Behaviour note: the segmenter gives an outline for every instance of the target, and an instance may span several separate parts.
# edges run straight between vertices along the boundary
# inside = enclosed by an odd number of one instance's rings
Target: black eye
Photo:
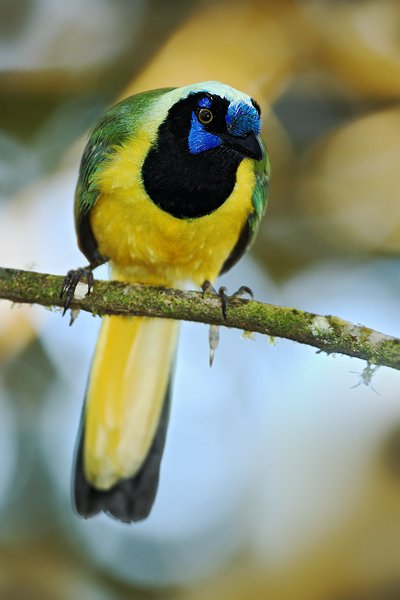
[[[211,111],[207,108],[201,108],[198,112],[197,116],[199,121],[203,124],[209,124],[213,119],[213,115]]]

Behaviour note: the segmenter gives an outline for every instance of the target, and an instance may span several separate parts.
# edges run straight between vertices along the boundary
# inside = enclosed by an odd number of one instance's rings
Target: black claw
[[[92,289],[94,281],[93,271],[91,270],[89,270],[87,274],[87,284],[88,288],[87,295],[89,295]]]
[[[225,286],[221,286],[217,292],[213,285],[209,280],[205,280],[201,287],[204,297],[207,292],[220,298],[222,313],[225,321],[227,318],[227,308],[229,300],[236,297],[241,297],[247,294],[253,299],[253,292],[248,286],[242,286],[231,296],[227,295]],[[214,325],[210,325],[209,336],[209,345],[210,351],[209,360],[210,366],[212,366],[216,348],[218,347],[219,339],[219,326]]]
[[[65,277],[60,292],[60,298],[65,298],[64,306],[62,316],[64,316],[71,304],[73,300],[76,288],[81,279],[86,279],[88,288],[87,294],[89,294],[93,286],[94,279],[91,264],[90,266],[79,268],[74,270],[70,270]]]
[[[241,297],[247,294],[252,299],[255,297],[251,289],[247,286],[241,286],[235,293],[230,296],[227,295],[225,286],[221,286],[217,292],[211,282],[207,280],[205,280],[201,287],[203,294],[203,299],[206,292],[219,296],[221,303],[221,307],[223,316],[225,321],[227,318],[227,309],[229,300],[233,298]]]
[[[217,291],[209,280],[205,280],[201,287],[203,294],[203,299],[206,292],[220,297],[221,303],[221,307],[223,316],[226,321],[226,316],[227,300],[228,298],[226,294],[226,287],[222,286],[219,289],[217,293]]]
[[[254,295],[252,289],[247,286],[242,286],[230,297],[232,298],[237,297],[241,297],[245,295],[251,296],[249,297],[252,299],[254,299]]]
[[[226,288],[225,286],[221,286],[218,291],[218,296],[220,297],[222,313],[223,315],[225,321],[227,317],[227,312],[228,296],[226,293]]]

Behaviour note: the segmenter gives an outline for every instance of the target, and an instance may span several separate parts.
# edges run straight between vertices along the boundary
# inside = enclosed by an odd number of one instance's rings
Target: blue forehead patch
[[[203,97],[205,98],[201,98],[198,103],[198,106],[202,108],[210,108],[211,106],[211,100],[207,97]]]
[[[255,107],[241,100],[240,101],[232,102],[229,107],[226,116],[227,129],[230,134],[238,136],[244,136],[250,133],[254,133],[256,134],[260,133],[261,126],[260,117]]]

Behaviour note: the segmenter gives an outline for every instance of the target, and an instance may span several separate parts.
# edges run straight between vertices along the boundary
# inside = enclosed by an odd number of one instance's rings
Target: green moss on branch
[[[366,360],[368,363],[400,369],[400,339],[390,336],[360,325],[356,325],[334,316],[322,316],[292,308],[279,306],[235,298],[229,301],[226,322],[223,318],[219,298],[208,294],[204,296],[199,292],[189,292],[158,287],[136,285],[96,280],[91,295],[85,296],[85,285],[79,283],[76,296],[70,308],[84,310],[99,315],[112,314],[130,316],[134,315],[178,319],[220,325],[292,340],[309,345],[329,353],[338,353]],[[50,307],[62,307],[63,301],[58,297],[64,277],[21,270],[0,268],[0,298],[17,303],[34,303]]]

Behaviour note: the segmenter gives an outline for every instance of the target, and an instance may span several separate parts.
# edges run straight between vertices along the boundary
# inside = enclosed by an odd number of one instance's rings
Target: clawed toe
[[[205,293],[209,293],[217,296],[220,298],[222,313],[225,320],[226,320],[226,313],[228,297],[226,293],[226,286],[221,286],[218,291],[214,287],[210,281],[207,280],[202,284],[203,298]]]
[[[82,279],[86,279],[88,289],[87,294],[90,293],[93,286],[94,278],[91,266],[79,268],[74,270],[70,270],[65,277],[60,292],[60,299],[65,298],[63,311],[62,315],[64,316],[74,298],[75,291],[78,284]]]
[[[251,289],[247,286],[242,286],[235,292],[229,296],[226,292],[227,290],[225,286],[221,286],[218,291],[214,287],[210,281],[207,280],[202,284],[203,298],[205,293],[210,293],[216,295],[220,298],[221,304],[221,310],[225,321],[227,317],[227,307],[230,299],[235,298],[240,298],[247,295],[252,299],[255,297]]]
[[[224,320],[227,320],[227,307],[230,299],[235,298],[239,298],[248,295],[252,300],[254,296],[250,287],[242,286],[233,294],[230,296],[225,292],[227,291],[225,286],[221,286],[218,291],[214,287],[210,281],[206,280],[201,287],[202,288],[203,296],[207,293],[218,296],[221,303],[221,308]],[[209,347],[210,351],[209,360],[210,366],[212,366],[214,357],[219,341],[219,325],[210,325],[209,330]]]
[[[231,298],[238,297],[240,298],[247,295],[252,299],[254,298],[254,295],[252,289],[247,286],[241,286],[235,293],[230,296]]]

